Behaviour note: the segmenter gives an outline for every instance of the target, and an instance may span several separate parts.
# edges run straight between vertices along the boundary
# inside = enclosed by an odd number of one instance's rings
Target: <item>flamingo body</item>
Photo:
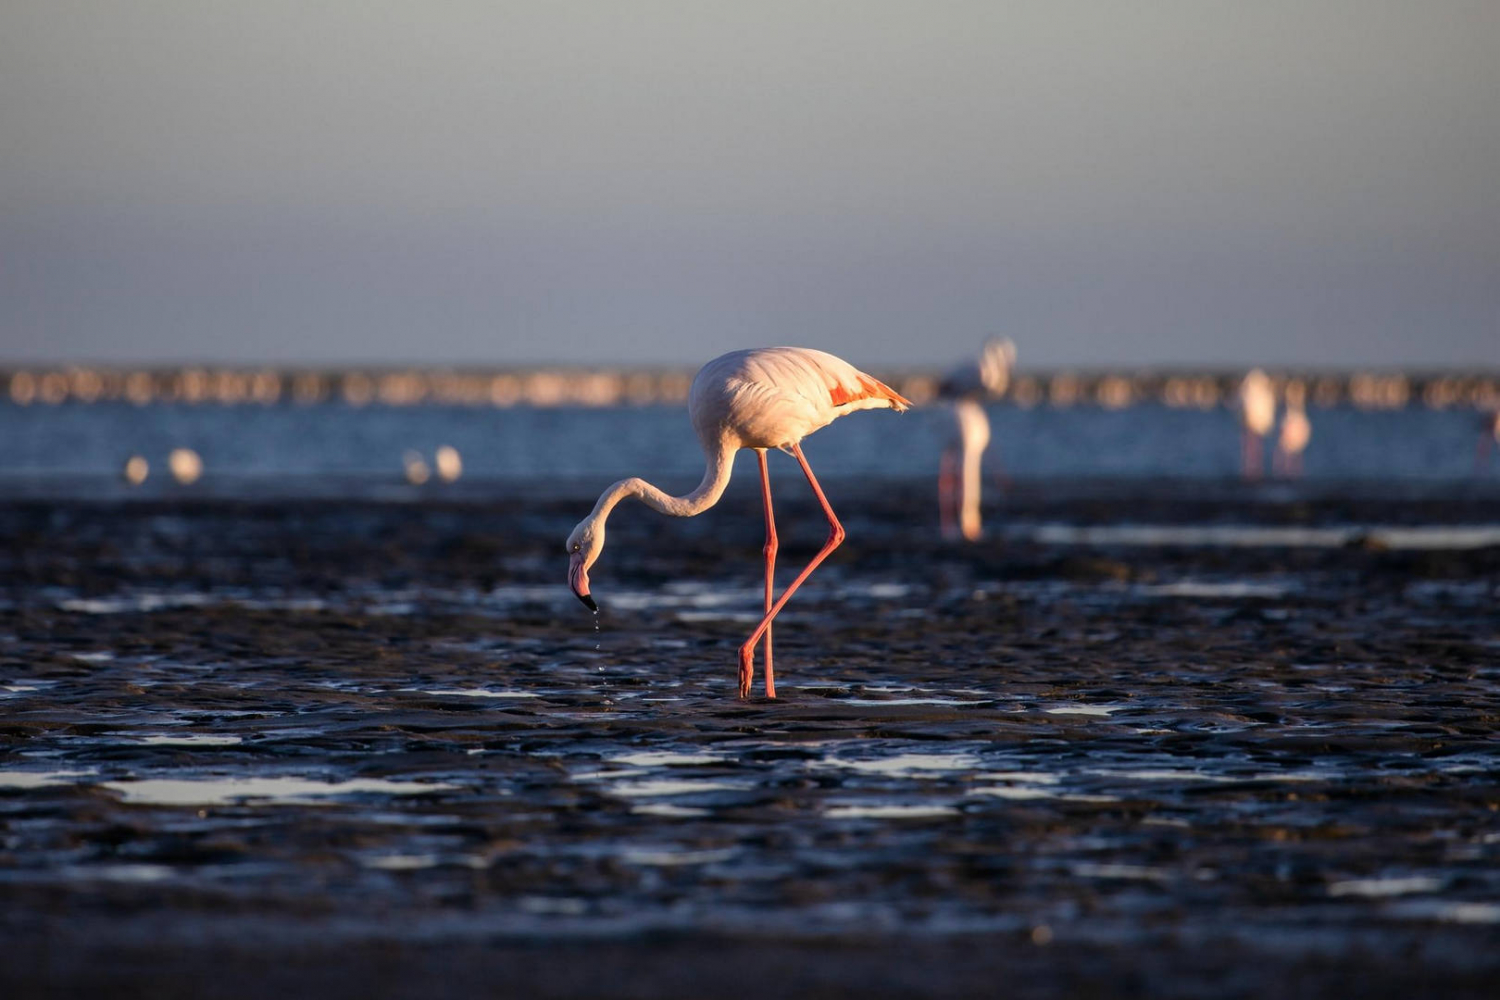
[[[753,676],[753,652],[763,636],[766,696],[775,698],[770,623],[801,584],[843,539],[845,534],[800,448],[802,439],[841,416],[864,409],[886,408],[905,411],[911,403],[891,388],[831,354],[806,348],[776,347],[732,352],[710,361],[696,375],[689,393],[689,414],[706,456],[706,470],[700,485],[688,494],[672,497],[639,477],[619,481],[602,492],[591,514],[576,526],[567,540],[570,588],[592,610],[598,610],[589,588],[588,572],[604,548],[606,519],[619,501],[632,496],[659,512],[673,516],[695,516],[718,502],[729,482],[735,452],[746,448],[757,450],[766,523],[764,617],[740,649],[739,695],[747,698]],[[831,526],[827,542],[778,599],[774,599],[774,567],[778,548],[765,452],[773,448],[787,451],[797,459]]]
[[[1239,396],[1240,402],[1241,422],[1248,431],[1262,437],[1269,432],[1275,420],[1276,400],[1274,387],[1269,377],[1262,370],[1256,369],[1249,372],[1241,383]]]
[[[696,374],[688,397],[692,421],[706,449],[726,435],[737,448],[787,448],[841,416],[864,409],[893,408],[902,412],[911,404],[887,386],[839,358],[825,352],[806,348],[776,347],[732,352],[710,361]]]
[[[1283,418],[1278,445],[1281,451],[1287,455],[1300,455],[1306,448],[1311,436],[1311,428],[1310,423],[1304,411],[1300,409],[1290,409]]]

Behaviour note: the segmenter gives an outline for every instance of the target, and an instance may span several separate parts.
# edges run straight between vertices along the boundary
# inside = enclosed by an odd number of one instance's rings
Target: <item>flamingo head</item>
[[[577,525],[568,538],[566,546],[570,561],[568,574],[570,588],[583,604],[593,612],[599,608],[590,593],[588,571],[597,559],[604,545],[604,532],[602,524],[590,517]]]

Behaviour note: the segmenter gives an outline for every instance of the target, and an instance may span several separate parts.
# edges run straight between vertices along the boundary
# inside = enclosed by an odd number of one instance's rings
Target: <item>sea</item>
[[[377,495],[405,487],[405,464],[414,454],[431,466],[436,449],[446,445],[459,451],[465,483],[495,487],[604,484],[628,475],[640,475],[673,492],[692,488],[701,474],[704,459],[683,405],[508,407],[350,405],[345,403],[243,405],[104,402],[20,405],[0,401],[0,494],[108,496],[179,490],[166,474],[168,453],[191,448],[203,461],[203,476],[192,488],[206,494]],[[986,474],[1021,479],[1220,479],[1237,475],[1241,458],[1236,412],[1222,407],[1207,410],[1143,403],[1117,410],[1091,406],[1025,408],[1003,402],[989,407],[993,440],[986,458]],[[1310,411],[1313,435],[1302,464],[1308,482],[1410,482],[1431,485],[1500,476],[1500,454],[1487,470],[1475,462],[1480,420],[1473,409],[1401,408],[1374,411],[1343,405]],[[939,405],[903,413],[873,412],[838,421],[806,440],[805,451],[819,477],[906,479],[935,475],[941,450],[953,437],[953,416]],[[145,458],[151,473],[139,489],[125,484],[121,472],[132,455]],[[743,455],[738,473],[751,474],[754,462]]]

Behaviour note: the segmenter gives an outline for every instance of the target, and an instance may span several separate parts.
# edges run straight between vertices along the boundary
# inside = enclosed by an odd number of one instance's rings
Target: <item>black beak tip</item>
[[[597,604],[591,595],[585,594],[577,595],[579,599],[590,611],[597,612],[598,608]]]

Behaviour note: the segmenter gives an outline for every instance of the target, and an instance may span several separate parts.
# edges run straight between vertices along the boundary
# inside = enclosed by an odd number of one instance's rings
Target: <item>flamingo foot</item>
[[[749,698],[753,676],[753,647],[748,644],[740,648],[739,665],[739,682],[738,695],[741,700]]]

